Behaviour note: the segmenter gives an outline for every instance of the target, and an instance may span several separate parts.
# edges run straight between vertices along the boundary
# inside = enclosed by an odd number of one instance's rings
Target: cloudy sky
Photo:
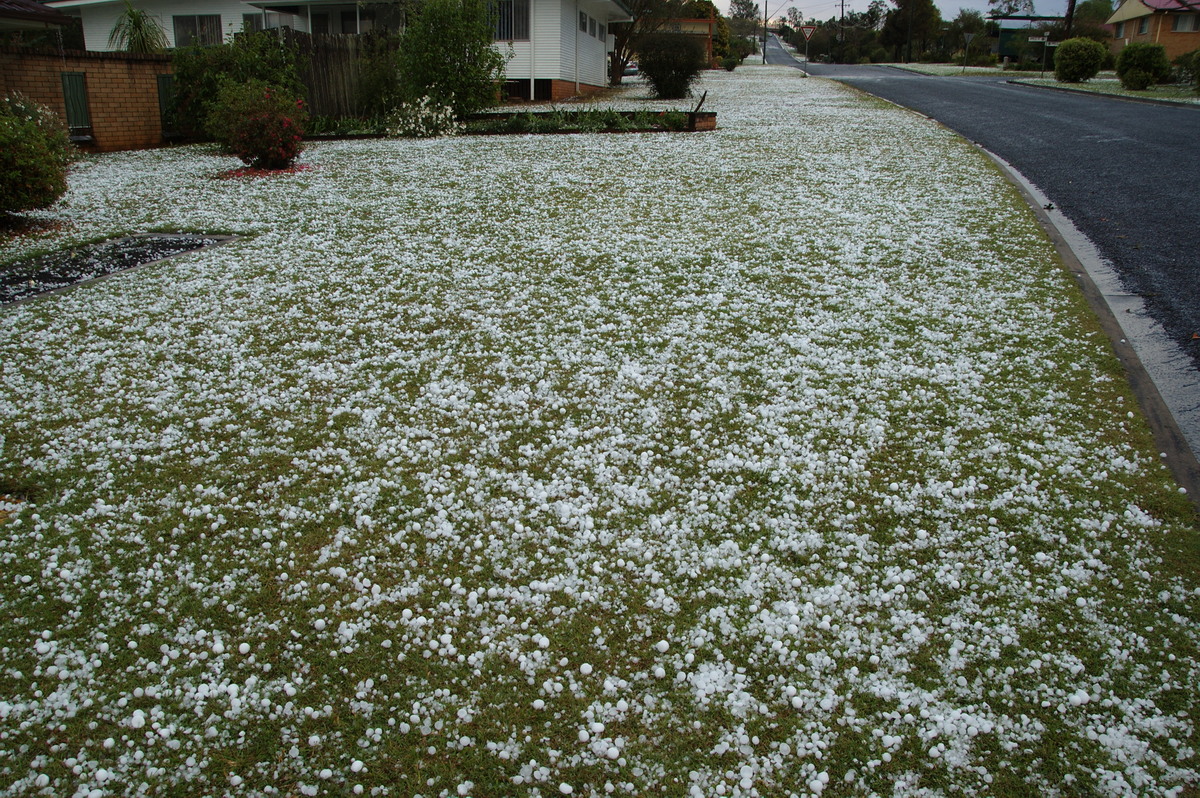
[[[841,0],[768,0],[768,9],[773,17],[784,15],[788,7],[794,6],[803,13],[806,19],[826,20],[840,15]],[[955,18],[961,8],[982,11],[985,15],[991,10],[986,0],[934,0],[945,20]],[[1066,0],[1034,0],[1035,12],[1040,15],[1061,15],[1065,13]],[[845,0],[846,12],[867,10],[870,0]],[[718,8],[724,13],[728,14],[729,0],[714,0]],[[761,6],[762,0],[756,0]]]

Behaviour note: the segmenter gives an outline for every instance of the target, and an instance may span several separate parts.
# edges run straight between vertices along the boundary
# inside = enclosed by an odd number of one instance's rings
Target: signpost
[[[967,64],[967,60],[970,46],[973,39],[977,34],[969,32],[964,32],[963,35],[965,42],[963,61],[963,74],[965,74]]]
[[[800,28],[804,36],[805,42],[805,74],[807,77],[807,71],[809,58],[808,49],[809,42],[813,34],[817,28],[813,25],[804,25]]]

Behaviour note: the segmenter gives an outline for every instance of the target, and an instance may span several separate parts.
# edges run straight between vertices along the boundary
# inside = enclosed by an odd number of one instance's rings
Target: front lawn
[[[799,795],[1189,795],[1200,781],[1196,517],[1162,464],[1108,344],[1027,208],[989,160],[937,123],[789,68],[745,67],[703,81],[721,128],[713,133],[487,137],[315,144],[301,159],[312,168],[270,178],[216,179],[237,162],[198,147],[98,156],[79,169],[46,230],[4,243],[0,261],[73,242],[159,229],[239,233],[241,240],[0,311],[0,536],[0,789],[12,795],[766,796]]]

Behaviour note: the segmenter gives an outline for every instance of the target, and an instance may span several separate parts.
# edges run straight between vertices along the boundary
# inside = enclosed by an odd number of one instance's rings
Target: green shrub
[[[299,76],[296,51],[272,31],[240,33],[231,43],[214,46],[195,45],[176,50],[173,59],[173,113],[180,132],[193,139],[204,138],[209,127],[208,116],[216,104],[218,94],[227,83],[243,84],[254,79],[279,87],[292,96],[303,98],[306,92]]]
[[[0,102],[0,213],[15,213],[49,207],[66,192],[66,169],[76,153],[65,129],[55,115],[46,107],[30,101],[18,94],[12,94]]]
[[[1176,77],[1178,83],[1192,83],[1197,94],[1200,94],[1200,49],[1178,56],[1174,63],[1178,71]]]
[[[228,82],[218,93],[213,110],[208,114],[208,133],[219,143],[251,167],[263,169],[281,169],[289,167],[300,153],[307,114],[302,101],[284,89],[259,80],[252,80],[242,83]]]
[[[434,104],[451,107],[459,119],[496,103],[504,77],[505,58],[493,47],[494,34],[487,0],[428,0],[405,30],[400,43],[399,64],[399,94],[402,100],[411,103],[427,96]]]
[[[688,117],[687,113],[679,111],[667,111],[660,113],[657,122],[666,130],[674,132],[682,131],[686,129],[688,124]]]
[[[737,66],[741,63],[741,59],[734,56],[725,56],[721,61],[722,67],[726,70],[731,72],[735,70]]]
[[[1117,57],[1116,71],[1123,87],[1132,90],[1143,90],[1154,84],[1167,80],[1171,73],[1171,67],[1163,45],[1144,42],[1132,42],[1122,49]]]
[[[1061,82],[1076,83],[1086,81],[1097,75],[1104,62],[1107,49],[1102,43],[1086,38],[1073,38],[1060,43],[1054,58],[1055,78]]]
[[[365,34],[359,37],[360,41],[356,66],[358,77],[356,92],[356,104],[358,112],[369,117],[383,117],[397,107],[400,102],[400,74],[399,57],[400,35],[388,32]]]
[[[646,78],[656,96],[669,99],[681,98],[687,96],[693,83],[698,79],[701,71],[706,66],[704,51],[700,44],[688,37],[673,34],[661,33],[646,37],[639,45],[639,69]]]

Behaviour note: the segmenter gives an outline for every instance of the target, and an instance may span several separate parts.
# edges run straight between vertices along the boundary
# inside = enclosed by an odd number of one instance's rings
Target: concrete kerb
[[[1129,334],[1119,320],[1106,295],[1096,283],[1096,275],[1102,271],[1110,271],[1095,252],[1085,252],[1071,241],[1087,240],[1065,217],[1049,211],[1051,204],[1026,178],[1000,157],[982,147],[977,147],[996,164],[1027,201],[1068,269],[1072,272],[1092,310],[1097,316],[1114,352],[1122,364],[1133,391],[1153,433],[1156,445],[1179,485],[1184,488],[1196,509],[1200,513],[1200,463],[1176,416],[1180,409],[1173,409],[1164,398],[1155,379],[1146,367]]]

